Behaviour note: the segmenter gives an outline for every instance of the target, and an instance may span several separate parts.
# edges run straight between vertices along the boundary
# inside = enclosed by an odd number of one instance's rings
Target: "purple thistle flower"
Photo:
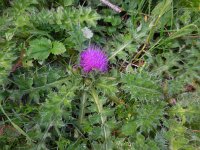
[[[94,46],[90,46],[80,54],[80,65],[83,69],[84,72],[88,73],[93,70],[97,70],[101,72],[106,72],[108,69],[108,58],[105,53],[106,52],[102,51],[99,47],[92,45]]]

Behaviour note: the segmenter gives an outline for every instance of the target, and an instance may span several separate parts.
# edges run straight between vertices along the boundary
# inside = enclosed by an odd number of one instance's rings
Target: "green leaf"
[[[188,150],[196,149],[192,146],[194,145],[189,144],[191,137],[189,137],[194,135],[189,135],[188,133],[190,132],[183,124],[175,120],[171,119],[169,119],[168,122],[168,130],[169,131],[165,132],[164,136],[169,142],[169,147],[172,149],[190,149]],[[197,142],[199,141],[194,141]]]
[[[134,42],[133,44],[133,38],[131,34],[120,34],[116,36],[113,41],[108,42],[107,46],[108,45],[107,49],[109,49],[108,53],[109,51],[110,55],[109,53],[110,56],[109,59],[111,63],[116,63],[116,57],[121,60],[126,60],[131,56],[137,51],[137,46]]]
[[[138,149],[147,150],[151,149],[154,150],[160,150],[155,142],[156,141],[154,141],[149,138],[145,138],[142,134],[138,133],[137,133],[136,137],[136,141],[135,141],[133,146],[135,150],[140,150]]]
[[[63,43],[56,41],[51,43],[53,44],[53,47],[51,50],[51,53],[55,55],[58,55],[64,53],[66,50],[64,45],[63,44]]]
[[[132,135],[136,132],[137,128],[136,122],[132,121],[130,122],[126,123],[128,124],[123,125],[123,126],[121,130],[123,134],[127,136]]]
[[[143,101],[145,100],[154,101],[162,99],[162,92],[161,87],[157,82],[156,80],[152,78],[149,74],[145,72],[140,72],[142,73],[129,74],[125,74],[122,79],[124,84],[125,84],[123,88],[125,91],[130,93],[132,98],[139,99],[137,100]]]
[[[33,58],[37,60],[41,60],[41,61],[46,59],[49,55],[51,51],[52,45],[51,40],[50,40],[46,38],[39,38],[41,39],[37,39],[30,41],[30,45],[28,50],[27,51],[28,56],[31,58]]]
[[[98,14],[90,8],[85,8],[81,7],[79,11],[78,11],[80,16],[78,17],[80,17],[78,21],[83,22],[81,23],[85,22],[90,26],[96,26],[97,20],[101,19],[100,18],[100,15]]]
[[[39,101],[40,96],[44,93],[51,90],[52,87],[56,87],[59,86],[66,81],[69,80],[65,75],[63,70],[60,68],[48,67],[44,67],[38,70],[35,70],[35,73],[26,72],[23,74],[15,75],[14,79],[13,77],[13,82],[17,85],[18,89],[19,90],[13,90],[12,92],[12,96],[13,94],[17,94],[21,97],[25,94],[29,94],[29,100],[33,100],[38,103]]]
[[[28,15],[22,15],[24,16],[19,16],[16,21],[15,24],[17,27],[22,27],[30,24]]]
[[[145,132],[149,132],[153,129],[156,129],[157,126],[160,125],[160,120],[164,119],[163,118],[164,112],[164,103],[161,103],[159,102],[155,104],[142,105],[140,109],[139,107],[137,110],[138,115],[136,119],[136,123],[139,128],[140,126],[140,130]]]
[[[70,6],[74,3],[74,0],[63,0],[63,4],[65,7]]]
[[[14,34],[14,30],[10,29],[12,30],[7,30],[9,31],[5,33],[5,36],[7,41],[11,41],[15,33]]]
[[[25,131],[24,131],[16,124],[12,121],[6,113],[0,103],[0,108],[3,113],[7,118],[9,121],[18,132],[26,137],[30,142],[34,142]]]
[[[172,7],[171,8],[172,0],[165,0],[159,3],[157,4],[159,5],[155,5],[157,6],[153,9],[152,14],[157,16],[160,17],[165,13],[171,9]]]
[[[15,46],[13,45],[7,44],[3,45],[3,43],[1,47],[0,45],[0,85],[6,81],[6,79],[10,72],[12,68],[12,62],[16,59],[16,55],[15,57],[13,50],[15,50]]]
[[[25,77],[25,75],[21,75],[23,76],[16,76],[14,77],[15,81],[15,84],[17,84],[20,90],[25,90],[31,88],[33,84],[33,78],[29,77]]]
[[[103,93],[108,95],[111,96],[115,95],[118,91],[116,87],[117,87],[117,83],[115,78],[111,77],[98,77],[100,78],[96,80],[96,86],[98,90],[103,92]]]

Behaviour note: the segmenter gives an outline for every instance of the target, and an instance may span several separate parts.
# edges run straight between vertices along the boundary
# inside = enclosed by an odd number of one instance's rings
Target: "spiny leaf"
[[[130,122],[129,122],[124,125],[123,126],[121,130],[122,130],[122,134],[127,135],[125,136],[132,135],[136,132],[137,128],[136,122],[132,121]]]
[[[140,131],[149,132],[154,129],[156,129],[156,127],[160,125],[160,120],[165,119],[163,118],[164,112],[164,108],[165,104],[163,103],[157,102],[159,103],[153,104],[143,105],[139,108],[137,110],[138,115],[136,121],[137,126],[140,127]]]
[[[91,10],[93,9],[89,8],[80,8],[80,13],[79,11],[80,16],[79,16],[80,18],[81,19],[76,21],[85,22],[89,25],[92,26],[96,26],[96,21],[100,19],[100,15],[99,15],[95,12]]]
[[[14,49],[15,46],[11,44],[10,45],[9,43],[4,45],[0,46],[1,51],[0,49],[0,85],[5,81],[11,70],[12,66],[12,60],[13,62],[16,58],[16,56],[15,56],[13,51],[11,50]]]
[[[1,105],[0,103],[0,108],[3,113],[8,119],[13,126],[17,131],[23,135],[29,140],[32,142],[34,142],[25,131],[24,131],[16,124],[11,120],[5,112],[2,106]]]
[[[161,87],[157,81],[151,77],[148,73],[144,72],[140,72],[142,73],[133,74],[129,74],[123,75],[123,79],[122,80],[124,84],[123,89],[125,89],[125,91],[131,94],[131,98],[140,99],[138,100],[145,101],[143,100],[152,101],[161,100],[162,98],[162,92]]]

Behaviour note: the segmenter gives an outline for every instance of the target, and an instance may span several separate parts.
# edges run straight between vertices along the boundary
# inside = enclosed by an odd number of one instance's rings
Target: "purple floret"
[[[108,58],[105,53],[105,52],[100,49],[99,47],[95,46],[89,46],[87,49],[82,52],[81,51],[80,58],[80,65],[83,69],[84,72],[88,73],[93,70],[97,70],[101,72],[107,72],[108,68]]]

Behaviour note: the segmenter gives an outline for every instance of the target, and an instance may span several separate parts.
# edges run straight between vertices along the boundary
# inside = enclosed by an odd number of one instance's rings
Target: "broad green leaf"
[[[29,58],[33,58],[37,60],[45,60],[49,55],[51,51],[52,45],[51,40],[50,40],[46,38],[40,38],[38,39],[37,39],[30,41],[30,45],[28,50],[27,51],[28,56]]]
[[[53,46],[51,50],[51,53],[55,55],[58,55],[64,53],[66,50],[64,45],[63,44],[63,43],[56,41],[51,43],[53,44]]]

